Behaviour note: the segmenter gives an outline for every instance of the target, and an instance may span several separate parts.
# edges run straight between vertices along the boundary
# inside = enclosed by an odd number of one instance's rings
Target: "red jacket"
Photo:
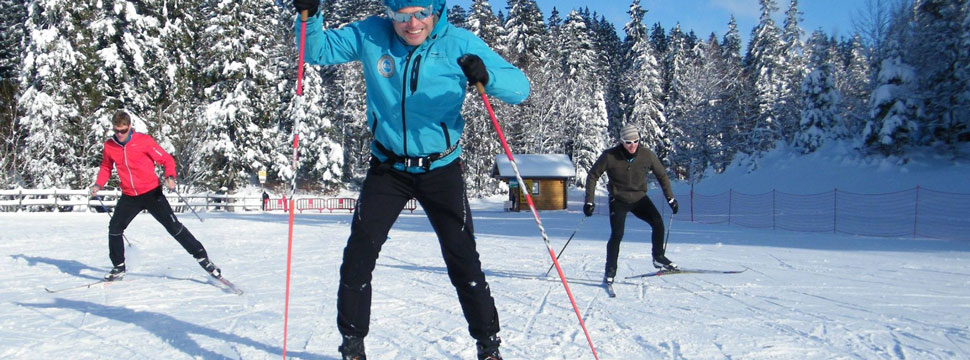
[[[174,159],[159,146],[151,136],[132,131],[130,138],[127,143],[121,144],[113,136],[105,142],[100,170],[95,184],[103,188],[111,174],[112,165],[117,170],[121,184],[122,193],[131,196],[140,195],[154,189],[160,185],[158,177],[155,171],[155,165],[160,162],[164,167],[166,177],[175,177],[176,175]]]

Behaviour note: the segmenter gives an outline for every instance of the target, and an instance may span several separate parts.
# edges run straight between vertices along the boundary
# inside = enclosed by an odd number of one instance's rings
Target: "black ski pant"
[[[638,218],[648,223],[652,229],[652,256],[664,255],[665,251],[663,242],[664,226],[663,220],[658,210],[648,197],[646,195],[633,204],[628,204],[611,197],[609,202],[610,210],[610,216],[611,234],[607,244],[607,255],[605,273],[606,277],[615,277],[620,244],[624,234],[626,217],[628,213],[632,213]]]
[[[207,256],[206,251],[203,246],[177,218],[162,191],[162,187],[160,186],[142,195],[135,196],[121,195],[109,224],[109,234],[108,238],[110,259],[113,265],[117,266],[125,262],[125,250],[123,237],[124,231],[135,217],[143,210],[147,210],[159,223],[163,225],[169,234],[173,236],[186,251],[198,260]]]
[[[353,217],[350,236],[344,250],[337,301],[337,323],[340,334],[361,337],[368,335],[372,292],[371,279],[379,253],[393,224],[410,198],[416,198],[426,213],[436,234],[451,283],[455,289],[471,335],[474,339],[484,339],[500,331],[497,311],[482,269],[473,234],[472,218],[466,195],[460,160],[456,160],[450,164],[424,173],[408,173],[394,169],[373,161],[364,181]]]

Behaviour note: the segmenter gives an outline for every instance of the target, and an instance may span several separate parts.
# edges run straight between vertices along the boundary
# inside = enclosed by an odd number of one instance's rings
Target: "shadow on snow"
[[[38,309],[65,309],[72,310],[138,326],[155,335],[165,343],[192,357],[198,357],[206,359],[232,359],[224,355],[205,349],[192,339],[192,335],[200,335],[226,342],[231,342],[264,351],[268,354],[282,354],[282,348],[265,344],[249,338],[204,327],[188,322],[180,320],[168,315],[156,312],[132,310],[124,307],[103,305],[84,301],[79,301],[56,298],[53,303],[48,304],[36,303],[17,303],[18,305]],[[307,359],[324,359],[331,360],[337,358],[311,354],[304,352],[292,352],[288,351],[286,355]]]
[[[28,262],[28,266],[36,266],[39,264],[45,264],[54,266],[61,272],[70,275],[81,278],[93,280],[99,280],[103,278],[99,275],[93,275],[81,274],[82,271],[86,270],[90,270],[96,273],[104,273],[109,270],[106,268],[100,268],[92,267],[75,260],[65,260],[42,257],[30,256],[22,254],[18,254],[9,256],[16,260],[17,259],[22,259]]]

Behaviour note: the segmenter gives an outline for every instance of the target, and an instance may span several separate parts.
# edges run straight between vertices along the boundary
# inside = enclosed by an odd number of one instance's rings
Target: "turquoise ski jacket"
[[[451,153],[433,162],[428,170],[449,164],[461,155],[459,140],[464,128],[464,120],[460,114],[466,91],[467,79],[456,61],[464,54],[474,54],[481,58],[489,74],[488,84],[484,84],[489,95],[511,104],[517,104],[527,99],[531,87],[523,72],[506,61],[472,33],[447,22],[446,11],[442,11],[439,19],[428,38],[419,46],[409,46],[397,36],[390,19],[374,16],[333,30],[323,30],[320,13],[308,19],[306,29],[305,61],[311,64],[328,65],[358,61],[362,63],[366,86],[367,122],[374,139],[399,157],[424,157],[445,152],[450,148],[455,148]],[[388,159],[372,141],[371,152],[380,162]],[[404,168],[400,163],[394,167],[410,172],[424,172],[425,168],[415,167]],[[298,16],[295,22],[297,47],[300,42],[300,20]]]

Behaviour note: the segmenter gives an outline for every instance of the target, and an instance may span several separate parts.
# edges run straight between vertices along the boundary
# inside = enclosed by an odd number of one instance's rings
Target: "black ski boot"
[[[221,269],[219,268],[206,257],[197,259],[200,266],[207,272],[212,276],[216,278],[221,278]]]
[[[604,283],[608,285],[612,285],[614,282],[614,276],[606,275],[604,278]]]
[[[481,340],[478,340],[476,345],[478,356],[478,360],[502,360],[499,350],[499,346],[502,340],[497,335],[493,335]]]
[[[341,360],[366,360],[363,338],[355,336],[344,335],[342,345],[338,346],[338,350],[341,354]]]
[[[663,255],[658,255],[653,257],[653,266],[658,269],[661,269],[665,271],[674,271],[679,270],[679,267],[674,263]]]
[[[115,266],[111,269],[109,273],[104,276],[104,281],[113,281],[122,280],[126,273],[126,267],[124,263]]]

